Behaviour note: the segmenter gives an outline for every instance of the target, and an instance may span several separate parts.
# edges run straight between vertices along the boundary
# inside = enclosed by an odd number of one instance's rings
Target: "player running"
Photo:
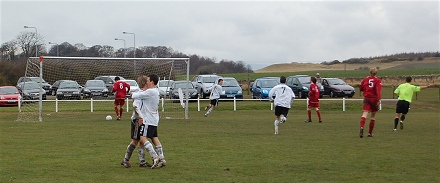
[[[123,106],[125,105],[125,101],[126,95],[129,91],[130,90],[130,86],[128,83],[121,81],[120,82],[120,77],[116,76],[115,78],[115,82],[113,85],[112,93],[115,93],[114,105],[114,109],[116,114],[117,120],[120,120],[123,112]],[[119,110],[118,108],[119,105]]]
[[[375,123],[375,116],[380,104],[381,96],[382,84],[380,79],[376,77],[377,73],[378,72],[376,68],[372,68],[371,70],[370,68],[370,76],[367,77],[362,80],[360,86],[360,91],[363,92],[364,99],[363,102],[363,113],[361,117],[360,124],[360,128],[359,137],[363,139],[363,135],[364,127],[368,113],[372,113],[371,114],[368,133],[368,137],[373,137],[373,130]]]
[[[212,87],[211,93],[209,98],[210,100],[210,104],[204,108],[204,109],[208,111],[203,115],[206,117],[213,111],[216,106],[218,106],[218,101],[223,91],[222,89],[223,79],[218,79],[218,84],[214,84]]]
[[[269,97],[270,101],[274,103],[275,107],[275,114],[276,118],[274,122],[275,131],[275,135],[279,133],[278,128],[279,124],[285,122],[287,118],[289,110],[290,109],[295,97],[295,95],[290,87],[285,84],[286,80],[285,76],[281,76],[280,79],[280,84],[277,85],[271,89],[269,93]]]
[[[309,97],[307,109],[308,115],[308,119],[304,121],[307,123],[308,123],[312,122],[311,117],[311,108],[315,108],[319,121],[319,123],[322,123],[322,120],[320,110],[319,111],[320,103],[319,105],[320,90],[319,86],[315,83],[317,83],[317,79],[315,77],[311,77],[310,82],[311,80],[310,90],[308,94]],[[319,74],[320,73],[316,74],[319,75]]]

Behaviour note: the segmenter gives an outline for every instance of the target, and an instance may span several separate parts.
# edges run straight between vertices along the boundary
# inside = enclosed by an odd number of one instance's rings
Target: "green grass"
[[[413,103],[405,124],[405,129],[391,132],[394,116],[394,102],[384,103],[383,110],[379,111],[373,138],[359,138],[358,133],[361,105],[360,101],[347,101],[347,111],[342,112],[342,102],[323,100],[321,109],[324,123],[317,123],[316,114],[313,112],[313,123],[307,124],[303,122],[307,117],[303,101],[296,101],[290,111],[288,121],[280,126],[280,135],[273,135],[273,124],[274,116],[267,102],[257,101],[237,101],[237,111],[232,110],[232,102],[221,102],[219,107],[207,118],[203,116],[204,111],[196,112],[195,103],[191,103],[189,120],[161,120],[159,132],[168,166],[161,169],[154,170],[137,167],[138,161],[137,153],[133,153],[131,161],[133,167],[129,169],[124,168],[119,164],[123,157],[129,141],[129,122],[126,117],[121,121],[104,121],[105,116],[113,110],[110,102],[107,107],[99,106],[99,110],[92,113],[88,110],[76,112],[70,111],[46,114],[43,122],[17,122],[17,107],[0,108],[0,182],[170,182],[440,182],[440,137],[438,88],[421,91]]]

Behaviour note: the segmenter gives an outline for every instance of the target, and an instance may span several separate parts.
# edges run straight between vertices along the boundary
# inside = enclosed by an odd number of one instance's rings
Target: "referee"
[[[419,92],[422,89],[428,88],[434,85],[420,86],[416,86],[411,84],[412,78],[410,77],[406,77],[406,83],[402,84],[400,84],[394,92],[398,97],[398,101],[396,105],[396,116],[394,120],[394,126],[393,131],[397,131],[397,126],[399,122],[399,117],[400,119],[400,128],[402,131],[403,127],[403,123],[405,119],[405,116],[408,112],[410,108],[410,104],[412,100],[412,97],[415,92]]]

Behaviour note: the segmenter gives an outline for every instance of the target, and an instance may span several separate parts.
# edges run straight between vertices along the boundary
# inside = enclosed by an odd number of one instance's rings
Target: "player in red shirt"
[[[307,123],[308,123],[312,122],[311,117],[311,108],[315,108],[317,115],[318,115],[319,123],[323,123],[322,122],[321,116],[319,108],[320,106],[319,104],[320,90],[319,86],[316,84],[317,80],[315,77],[311,77],[310,82],[311,80],[310,90],[308,94],[309,96],[309,98],[307,110],[308,114],[308,119],[304,121]]]
[[[360,91],[363,92],[364,99],[363,102],[363,113],[360,122],[360,130],[359,137],[363,139],[363,133],[364,127],[368,113],[372,113],[371,114],[368,133],[368,137],[373,137],[373,130],[375,123],[375,116],[380,104],[381,96],[382,84],[380,79],[376,77],[377,73],[378,72],[376,68],[372,68],[370,71],[370,76],[367,77],[363,79],[359,87],[360,87]]]
[[[120,82],[120,77],[115,77],[115,82],[113,85],[112,93],[115,93],[114,107],[115,113],[116,111],[117,120],[120,120],[122,115],[123,109],[124,104],[125,106],[125,100],[126,96],[130,89],[130,85],[125,82],[121,81]],[[118,108],[119,105],[119,110]]]

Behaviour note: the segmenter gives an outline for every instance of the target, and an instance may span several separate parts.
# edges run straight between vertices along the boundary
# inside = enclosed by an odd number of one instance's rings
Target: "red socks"
[[[375,124],[375,120],[371,119],[369,125],[369,132],[367,133],[372,134],[373,129]]]
[[[118,115],[119,117],[119,112],[118,114],[119,111],[117,106],[114,107],[114,109],[117,117]]]
[[[361,117],[360,123],[360,127],[363,128],[364,128],[365,123],[366,119],[365,117]]]

